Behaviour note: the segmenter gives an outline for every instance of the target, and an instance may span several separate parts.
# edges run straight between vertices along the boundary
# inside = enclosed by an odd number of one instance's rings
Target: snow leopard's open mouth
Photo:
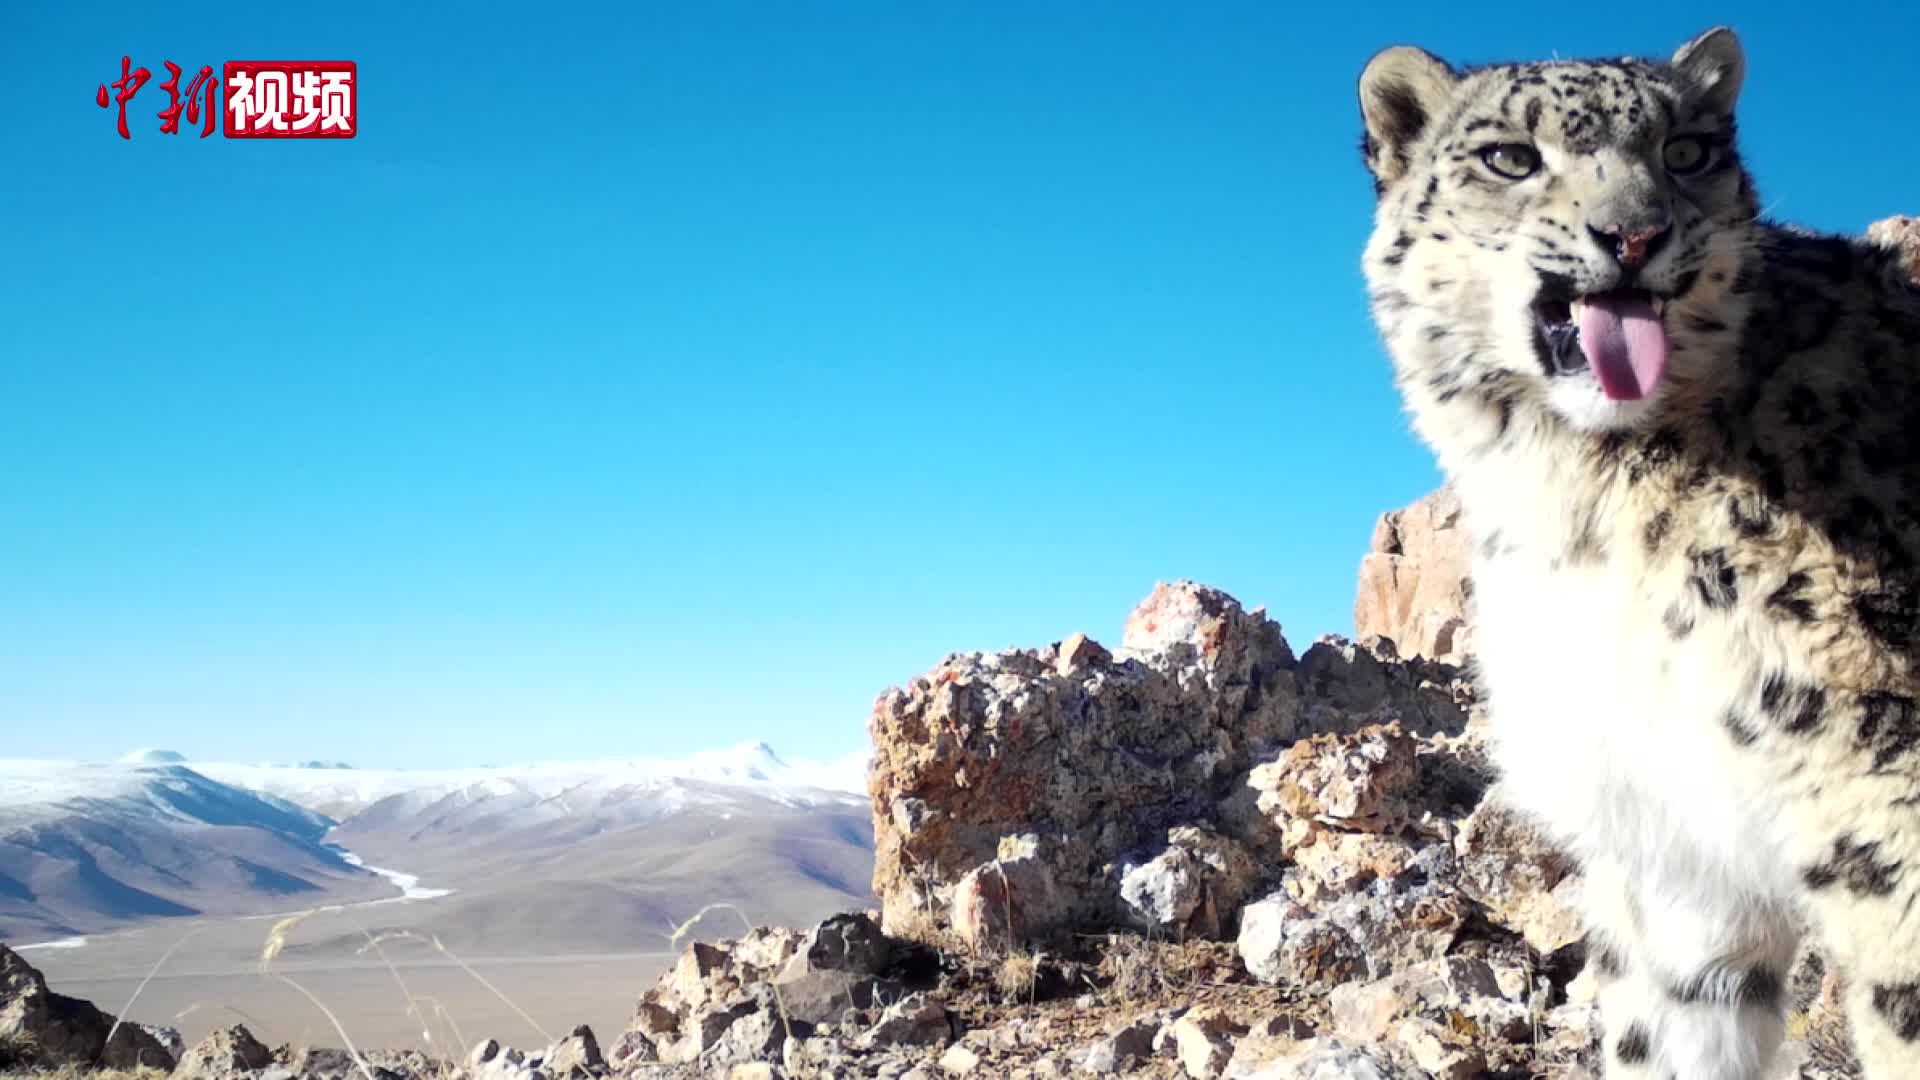
[[[1664,318],[1667,299],[1639,289],[1620,289],[1599,293],[1578,295],[1549,286],[1537,297],[1533,306],[1539,337],[1537,344],[1548,372],[1556,377],[1578,375],[1591,370],[1609,399],[1617,401],[1639,400],[1652,393],[1665,371],[1669,350]]]

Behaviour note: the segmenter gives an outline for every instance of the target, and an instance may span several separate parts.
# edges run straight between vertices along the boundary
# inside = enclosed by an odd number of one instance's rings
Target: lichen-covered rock
[[[1185,826],[1169,830],[1167,846],[1145,862],[1128,862],[1121,867],[1119,892],[1126,915],[1141,928],[1176,936],[1219,937],[1261,875],[1252,857],[1239,842],[1204,828]]]
[[[1402,509],[1386,513],[1376,523],[1370,551],[1362,558],[1354,614],[1356,633],[1363,639],[1376,635],[1392,641],[1399,655],[1460,663],[1473,653],[1469,609],[1472,542],[1463,521],[1459,500],[1450,488],[1443,488]]]
[[[1328,988],[1342,984],[1366,973],[1366,960],[1359,946],[1345,930],[1319,918],[1282,892],[1249,905],[1242,912],[1237,947],[1245,967],[1256,979],[1269,984],[1290,984]]]
[[[1118,920],[1122,906],[1112,868],[1163,843],[1171,827],[1212,823],[1216,806],[1257,755],[1295,736],[1298,711],[1291,671],[1295,660],[1276,624],[1216,590],[1183,582],[1160,587],[1130,618],[1124,645],[1117,656],[1078,636],[1048,649],[952,655],[927,675],[879,697],[869,728],[876,748],[868,780],[875,816],[876,888],[888,933],[927,935],[962,915],[979,935],[1012,921],[1017,937],[1036,936],[1061,925]],[[1041,866],[1023,871],[1036,887],[992,896],[1003,839],[1033,836]],[[956,901],[952,892],[965,875],[972,895]]]
[[[1351,831],[1381,831],[1410,816],[1402,798],[1416,780],[1414,742],[1397,723],[1363,728],[1350,735],[1329,734],[1302,739],[1291,746],[1274,761],[1252,769],[1248,783],[1259,792],[1257,806],[1281,824],[1286,851],[1319,827],[1333,827]]]
[[[875,823],[875,891],[882,901],[882,925],[889,933],[929,940],[951,930],[975,948],[1032,940],[1060,927],[1125,923],[1214,938],[1232,932],[1233,912],[1271,867],[1272,827],[1257,808],[1246,774],[1303,735],[1398,721],[1409,732],[1458,731],[1465,725],[1467,692],[1449,667],[1393,663],[1338,639],[1322,642],[1299,664],[1275,624],[1215,589],[1183,582],[1159,587],[1129,618],[1123,647],[1111,653],[1079,635],[1048,649],[952,655],[927,675],[879,697],[869,726],[876,748],[868,778]]]
[[[1572,861],[1548,843],[1536,830],[1502,805],[1495,791],[1460,824],[1454,838],[1461,890],[1484,906],[1496,921],[1520,932],[1531,947],[1541,954],[1551,953],[1582,940],[1585,931],[1576,905],[1578,884]]]
[[[1316,1038],[1299,1044],[1289,1053],[1259,1071],[1247,1074],[1246,1080],[1415,1080],[1418,1074],[1395,1061],[1383,1051],[1354,1046],[1334,1038]]]
[[[1465,1020],[1479,1029],[1511,1039],[1524,1036],[1530,1028],[1530,1010],[1504,997],[1492,967],[1483,961],[1459,957],[1447,957],[1410,966],[1379,980],[1337,987],[1329,997],[1333,1022],[1339,1035],[1360,1045],[1383,1043],[1402,1021],[1410,1017],[1422,1017],[1455,1026]]]

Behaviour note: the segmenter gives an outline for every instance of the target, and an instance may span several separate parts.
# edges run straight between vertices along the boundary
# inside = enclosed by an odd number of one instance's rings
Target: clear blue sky
[[[1354,571],[1376,516],[1436,482],[1429,456],[1407,434],[1364,303],[1358,261],[1371,207],[1350,88],[1372,49],[1409,40],[1461,61],[1669,51],[1697,29],[1732,20],[1748,43],[1745,145],[1774,214],[1849,232],[1919,204],[1920,142],[1894,133],[1916,114],[1910,40],[1867,6],[1673,3],[1515,16],[1511,4],[1225,5],[820,3],[634,5],[28,4],[0,8],[0,65],[8,90],[0,175],[0,721],[7,755],[110,756],[140,744],[237,759],[341,758],[374,766],[686,751],[760,736],[796,757],[858,748],[872,699],[955,650],[1043,644],[1080,628],[1108,641],[1155,580],[1194,576],[1275,612],[1295,645],[1350,626]],[[188,68],[242,58],[356,60],[362,133],[350,142],[246,142],[157,132],[163,59]],[[130,142],[92,99],[126,54],[158,73],[130,107]]]

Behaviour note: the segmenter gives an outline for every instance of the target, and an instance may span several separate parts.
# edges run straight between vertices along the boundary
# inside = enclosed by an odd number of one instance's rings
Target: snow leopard
[[[1920,1077],[1920,296],[1892,249],[1768,221],[1736,140],[1736,107],[1747,65],[1737,34],[1718,26],[1659,58],[1454,65],[1411,45],[1384,49],[1365,64],[1357,89],[1377,209],[1362,261],[1371,307],[1412,426],[1458,493],[1471,537],[1476,664],[1504,795],[1581,866],[1589,963],[1597,973],[1606,1076],[1723,1080],[1765,1076],[1783,1041],[1788,968],[1808,933],[1840,975],[1854,1047],[1869,1078]]]

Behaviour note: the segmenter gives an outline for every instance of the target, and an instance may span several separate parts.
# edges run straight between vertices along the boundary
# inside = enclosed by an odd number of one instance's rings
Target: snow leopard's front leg
[[[1783,1038],[1786,978],[1800,933],[1789,906],[1761,898],[1722,893],[1699,879],[1632,877],[1623,865],[1601,858],[1586,865],[1586,904],[1590,947],[1601,986],[1600,994],[1607,1080],[1680,1077],[1690,1080],[1760,1080]]]
[[[1911,803],[1883,798],[1864,800],[1843,830],[1827,839],[1816,858],[1803,867],[1801,874],[1828,958],[1844,981],[1849,1025],[1855,1050],[1868,1080],[1920,1076],[1920,873],[1911,868],[1920,863],[1920,815],[1912,812]]]

